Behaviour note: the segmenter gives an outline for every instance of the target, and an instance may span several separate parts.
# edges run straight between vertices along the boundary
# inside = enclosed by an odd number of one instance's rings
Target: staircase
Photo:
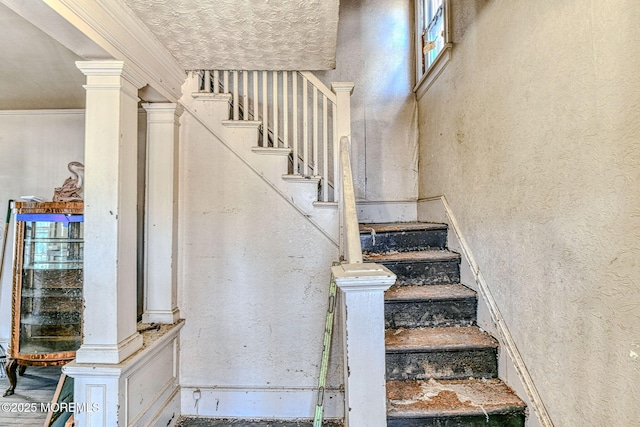
[[[335,243],[338,239],[337,195],[335,187],[339,137],[350,134],[350,95],[353,83],[333,83],[330,90],[310,72],[284,71],[237,71],[191,71],[183,87],[182,105],[210,132],[213,138],[224,145],[302,215]]]
[[[475,426],[515,427],[525,425],[525,404],[499,379],[497,360],[498,342],[476,325],[477,298],[475,292],[460,283],[460,255],[447,250],[447,226],[443,224],[419,223],[394,223],[390,224],[360,224],[360,234],[365,261],[384,265],[397,275],[397,283],[385,293],[385,326],[387,397],[387,426],[394,427],[434,426],[440,427]]]

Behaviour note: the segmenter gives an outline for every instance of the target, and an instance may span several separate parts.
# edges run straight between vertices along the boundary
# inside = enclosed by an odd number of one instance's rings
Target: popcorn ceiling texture
[[[339,0],[293,0],[289,1],[253,0],[125,0],[125,2],[167,48],[185,69],[327,70],[335,68],[335,62]]]

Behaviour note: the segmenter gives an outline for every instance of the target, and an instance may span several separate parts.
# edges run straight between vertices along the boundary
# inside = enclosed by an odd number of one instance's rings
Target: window
[[[416,0],[417,10],[416,9],[417,26],[417,57],[420,58],[417,62],[417,76],[418,86],[421,86],[425,80],[433,80],[442,69],[444,65],[442,58],[451,45],[449,39],[448,16],[448,0]],[[436,74],[429,79],[429,74]]]

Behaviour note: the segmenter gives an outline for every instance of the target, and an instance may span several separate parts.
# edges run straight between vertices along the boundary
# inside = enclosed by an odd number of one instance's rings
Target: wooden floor
[[[28,367],[23,377],[18,375],[18,381],[14,396],[1,397],[1,394],[8,388],[9,383],[6,377],[0,378],[0,427],[16,426],[43,426],[47,413],[39,410],[39,403],[44,402],[50,402],[54,394],[61,372],[61,367]],[[38,410],[34,412],[30,410],[32,406],[37,406]],[[32,403],[37,403],[38,405],[28,405]]]

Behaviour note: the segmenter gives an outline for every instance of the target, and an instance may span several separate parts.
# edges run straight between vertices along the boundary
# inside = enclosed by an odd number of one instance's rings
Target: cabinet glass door
[[[18,354],[38,354],[76,351],[81,345],[82,319],[83,247],[83,215],[47,214],[23,214],[17,216],[17,221],[24,221],[23,260],[20,293],[20,328]]]

